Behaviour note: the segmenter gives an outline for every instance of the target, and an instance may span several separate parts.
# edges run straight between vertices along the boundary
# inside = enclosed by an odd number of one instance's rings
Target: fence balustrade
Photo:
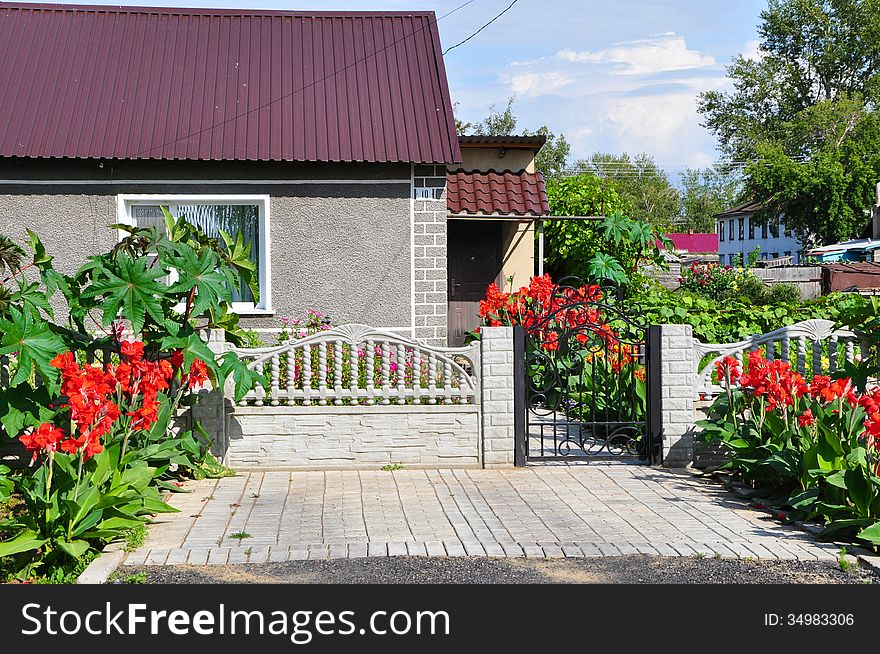
[[[698,399],[710,399],[723,390],[714,380],[715,364],[726,356],[733,356],[747,367],[747,353],[763,347],[767,359],[783,359],[806,378],[821,374],[829,375],[841,369],[846,364],[860,361],[869,354],[866,337],[846,329],[835,329],[835,323],[827,320],[807,320],[761,335],[756,335],[738,342],[722,344],[706,344],[694,338],[695,359],[697,368],[695,388]]]
[[[480,343],[460,348],[446,348],[431,346],[390,331],[357,324],[348,324],[268,348],[227,348],[248,362],[248,367],[261,373],[264,379],[240,401],[239,405],[334,406],[348,405],[475,404],[479,402]]]

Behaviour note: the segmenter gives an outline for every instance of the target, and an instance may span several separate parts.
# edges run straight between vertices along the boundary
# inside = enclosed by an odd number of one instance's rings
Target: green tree
[[[649,154],[641,153],[633,157],[626,153],[619,155],[607,153],[596,153],[586,160],[581,160],[576,163],[576,169],[597,175],[611,184],[628,207],[630,216],[635,219],[647,222],[663,231],[670,231],[680,212],[680,195],[678,190],[671,184],[667,175]]]
[[[880,179],[880,163],[877,146],[880,141],[880,124],[874,111],[880,92],[880,0],[770,0],[759,25],[760,59],[737,58],[727,70],[735,89],[729,93],[711,92],[701,95],[700,106],[707,127],[716,134],[721,150],[729,158],[749,162],[745,169],[745,191],[766,206],[758,217],[770,218],[782,213],[802,241],[821,244],[858,236],[867,220],[866,211],[872,202],[874,184]]]
[[[751,160],[757,153],[757,143],[782,137],[787,130],[787,124],[802,111],[822,101],[834,100],[843,95],[859,95],[869,104],[876,102],[880,88],[877,73],[880,68],[880,0],[769,0],[767,9],[761,13],[758,31],[761,40],[758,58],[737,57],[726,71],[735,88],[730,92],[711,91],[700,95],[700,109],[706,125],[718,138],[722,153],[734,160]]]
[[[560,178],[552,178],[547,181],[547,192],[551,216],[593,217],[593,220],[553,220],[545,223],[545,260],[548,271],[555,280],[572,275],[584,278],[588,276],[588,262],[601,248],[599,224],[601,216],[628,210],[628,206],[620,197],[614,188],[590,173]]]
[[[699,169],[688,168],[681,176],[681,198],[680,215],[677,229],[699,232],[715,232],[715,215],[728,209],[736,203],[742,191],[742,178],[737,169],[719,165],[711,168]]]
[[[767,218],[784,212],[787,226],[793,229],[805,243],[814,245],[832,243],[858,236],[869,219],[869,208],[873,203],[875,185],[880,178],[880,116],[861,107],[861,101],[842,97],[835,100],[824,100],[800,113],[788,125],[790,134],[784,139],[761,141],[756,145],[758,160],[746,168],[748,190],[755,197],[763,198],[765,207],[757,216]]]
[[[540,135],[546,137],[546,142],[536,156],[535,162],[536,168],[544,173],[546,177],[557,177],[563,174],[566,169],[571,150],[570,145],[563,134],[557,135],[545,125],[535,130],[523,129],[521,135],[527,136]],[[506,136],[517,135],[517,128],[518,120],[513,111],[514,97],[509,97],[504,111],[499,111],[494,104],[490,106],[489,115],[481,121],[474,123],[464,122],[456,119],[456,128],[459,135],[465,135],[469,134],[491,136]]]

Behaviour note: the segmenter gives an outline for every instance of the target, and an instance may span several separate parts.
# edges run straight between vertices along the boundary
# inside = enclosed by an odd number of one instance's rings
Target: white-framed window
[[[221,230],[233,236],[242,233],[245,242],[251,245],[250,258],[257,266],[257,277],[259,281],[259,299],[257,303],[246,285],[242,284],[240,289],[232,289],[232,309],[241,314],[271,313],[270,201],[268,195],[118,195],[118,222],[141,227],[163,225],[162,207],[166,207],[174,217],[183,216],[209,236],[219,239]]]

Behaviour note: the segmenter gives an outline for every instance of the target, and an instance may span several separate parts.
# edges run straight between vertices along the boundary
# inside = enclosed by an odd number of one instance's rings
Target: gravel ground
[[[125,566],[115,574],[116,583],[142,583],[146,574],[146,583],[208,584],[213,583],[281,583],[304,584],[314,583],[445,584],[558,583],[741,584],[859,584],[880,582],[880,578],[866,570],[855,567],[846,572],[831,563],[780,561],[768,562],[698,558],[674,558],[634,556],[547,560],[525,559],[394,557],[305,561],[268,564],[213,566]]]

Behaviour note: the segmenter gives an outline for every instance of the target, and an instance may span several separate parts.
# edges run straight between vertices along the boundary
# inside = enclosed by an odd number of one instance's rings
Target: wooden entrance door
[[[450,347],[464,344],[465,332],[474,330],[479,324],[479,301],[485,299],[486,289],[492,282],[496,282],[502,266],[501,249],[501,222],[492,221],[449,220],[447,229],[448,241],[448,339]]]

